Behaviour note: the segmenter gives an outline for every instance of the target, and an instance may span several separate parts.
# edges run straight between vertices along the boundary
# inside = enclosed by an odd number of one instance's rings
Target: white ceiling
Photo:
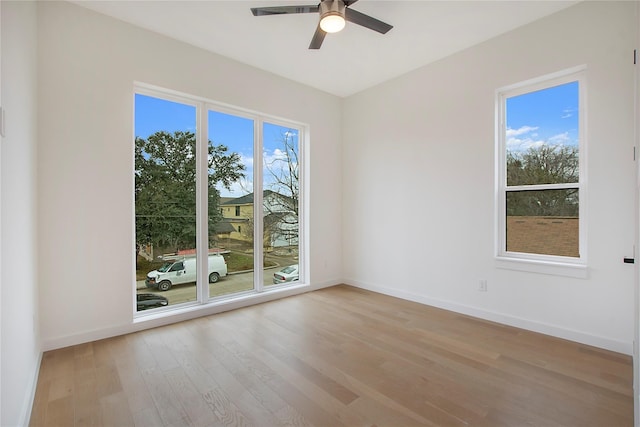
[[[431,1],[421,0],[405,1],[359,0],[352,8],[393,25],[394,29],[383,35],[351,23],[340,33],[327,35],[320,50],[309,50],[308,46],[318,23],[317,13],[253,17],[249,7],[317,4],[318,0],[274,0],[194,1],[176,0],[171,1],[73,1],[78,5],[256,67],[341,97],[345,97],[447,56],[577,3],[577,1]]]

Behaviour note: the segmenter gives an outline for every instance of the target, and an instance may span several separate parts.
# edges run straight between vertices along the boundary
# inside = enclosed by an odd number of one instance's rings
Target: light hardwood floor
[[[30,426],[418,426],[633,426],[632,359],[627,356],[453,313],[346,286],[338,286],[307,294],[151,330],[47,352],[43,358]]]

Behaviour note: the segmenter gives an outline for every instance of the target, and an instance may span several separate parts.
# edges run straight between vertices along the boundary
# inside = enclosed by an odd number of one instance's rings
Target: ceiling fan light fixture
[[[335,33],[340,31],[344,28],[346,23],[344,18],[338,14],[328,14],[322,18],[320,22],[320,26],[322,30],[328,33]]]
[[[343,1],[339,0],[323,0],[320,5],[320,28],[327,33],[335,33],[340,31],[344,28],[346,23],[345,16],[345,6]]]

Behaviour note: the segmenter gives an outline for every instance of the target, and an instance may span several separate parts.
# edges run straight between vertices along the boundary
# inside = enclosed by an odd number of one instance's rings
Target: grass
[[[224,255],[227,263],[228,271],[233,272],[249,270],[253,270],[253,255],[248,255],[235,252],[233,252]],[[263,267],[270,267],[276,265],[274,262],[265,260],[263,262]]]
[[[224,255],[229,273],[233,272],[249,270],[253,270],[253,255],[249,255],[235,252],[232,252]],[[156,269],[162,265],[165,261],[149,261],[143,257],[137,256],[136,276],[136,280],[144,280],[148,272]],[[263,266],[266,267],[271,267],[276,265],[274,262],[265,260]]]

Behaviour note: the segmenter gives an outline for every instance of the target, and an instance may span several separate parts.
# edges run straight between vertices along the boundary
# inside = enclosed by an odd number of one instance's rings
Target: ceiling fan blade
[[[319,27],[321,26],[319,25],[318,25],[311,42],[309,46],[309,49],[318,49],[320,48],[327,33]]]
[[[344,3],[346,7],[348,7],[354,3],[355,3],[359,0],[344,0]]]
[[[284,6],[264,7],[250,8],[254,16],[276,15],[283,14],[315,13],[319,11],[318,5],[304,5],[300,6]]]
[[[394,27],[393,26],[369,16],[352,9],[348,8],[345,11],[345,17],[347,21],[354,23],[378,32],[384,34],[385,34]]]

